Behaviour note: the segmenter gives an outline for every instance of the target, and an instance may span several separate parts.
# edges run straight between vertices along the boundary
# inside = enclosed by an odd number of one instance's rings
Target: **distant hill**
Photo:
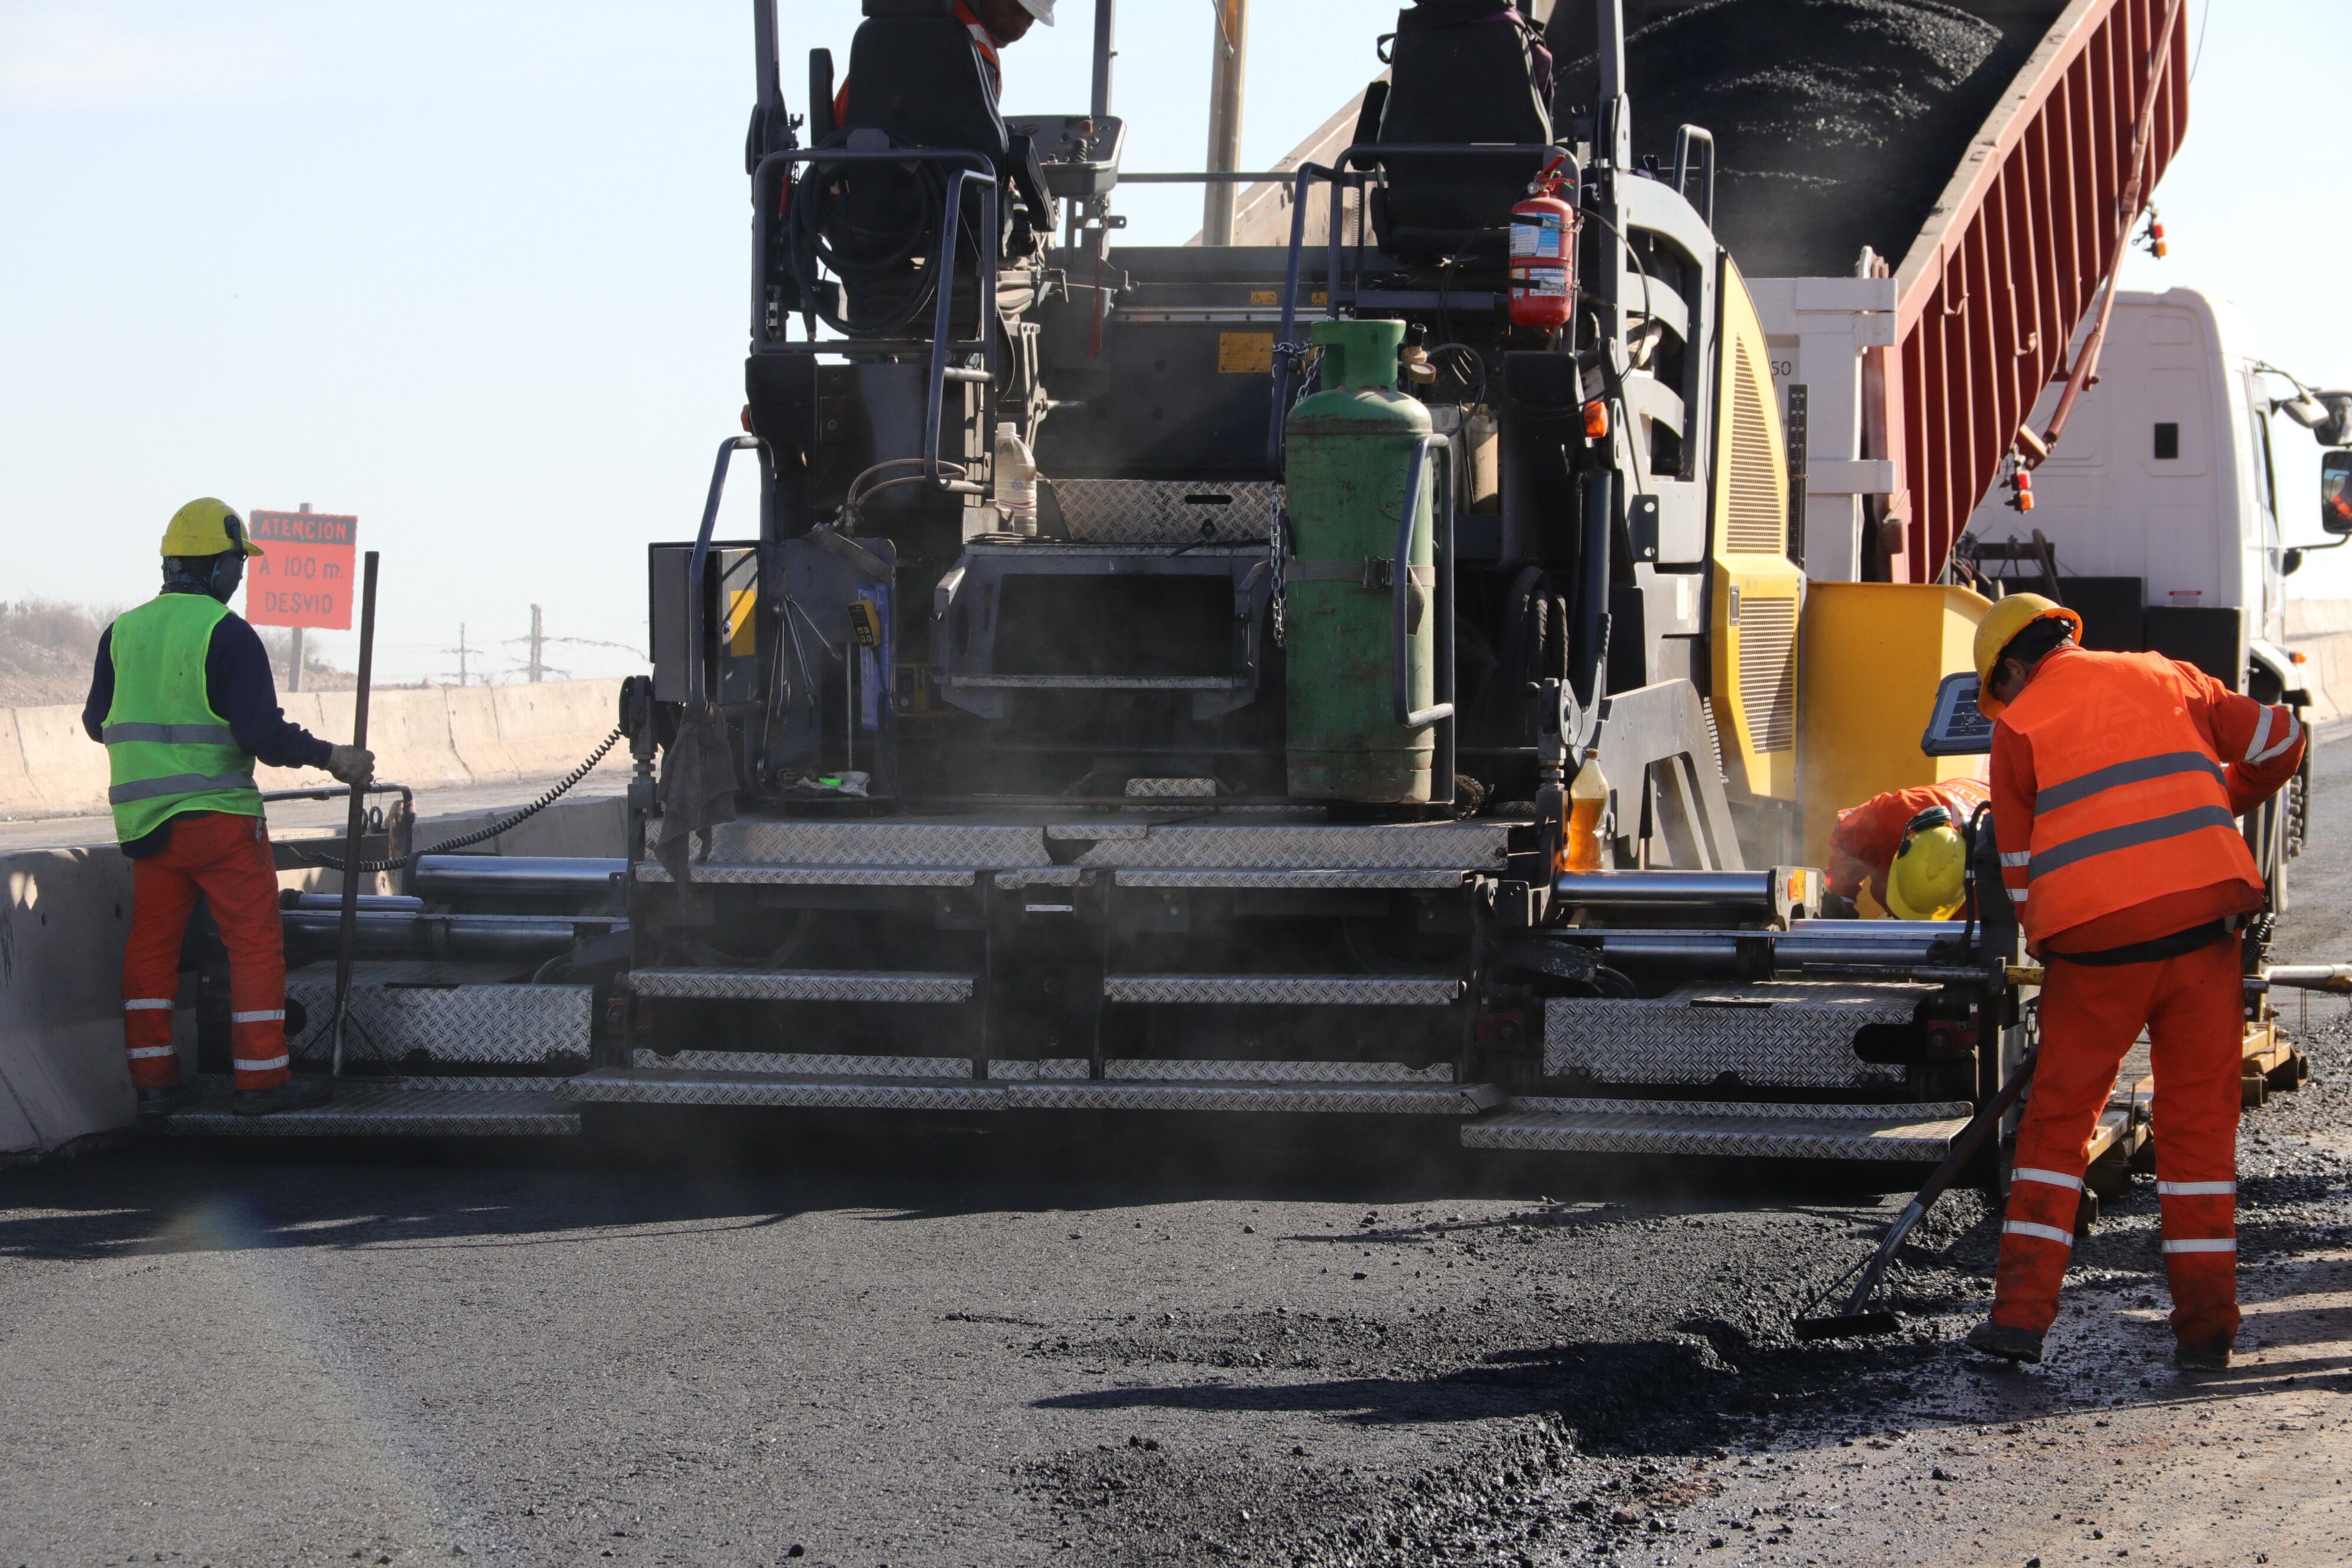
[[[52,600],[0,601],[0,708],[80,704],[87,697],[92,661],[100,635],[120,609],[78,605]],[[333,668],[306,648],[304,686],[310,690],[348,689],[355,683],[352,673]],[[290,634],[282,628],[257,628],[283,685]]]

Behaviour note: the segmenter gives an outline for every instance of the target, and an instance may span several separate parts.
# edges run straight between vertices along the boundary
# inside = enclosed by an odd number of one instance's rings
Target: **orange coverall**
[[[1928,785],[1885,793],[1839,813],[1828,856],[1827,891],[1838,897],[1853,901],[1866,883],[1880,906],[1886,905],[1886,879],[1909,823],[1920,813],[1940,805],[1951,812],[1956,826],[1965,830],[1979,807],[1991,802],[1990,785],[1973,779],[1953,779]]]
[[[2194,1347],[2226,1349],[2240,1323],[2235,1297],[2234,1155],[2245,1011],[2238,920],[2263,908],[2265,887],[2234,818],[2272,796],[2299,768],[2305,735],[2292,711],[2242,697],[2192,667],[2155,655],[2105,653],[2064,646],[2047,655],[1996,722],[1991,757],[1995,828],[2005,878],[2032,950],[2046,961],[2039,1066],[2018,1133],[2015,1175],[2001,1238],[1993,1321],[2040,1334],[2052,1325],[2074,1237],[2089,1140],[2124,1057],[2145,1026],[2151,1038],[2156,1091],[2154,1119],[2165,1256],[2178,1339]]]

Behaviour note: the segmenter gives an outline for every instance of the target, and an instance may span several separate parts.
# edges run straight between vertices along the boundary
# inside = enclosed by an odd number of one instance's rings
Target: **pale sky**
[[[385,552],[378,664],[386,680],[453,674],[459,630],[508,676],[536,601],[552,635],[643,645],[645,544],[692,535],[716,444],[737,428],[749,260],[741,142],[752,87],[750,6],[736,0],[625,5],[616,0],[0,0],[0,523],[10,544],[0,593],[120,605],[152,592],[159,531],[182,500],[213,492],[241,507],[358,513],[362,544]],[[2173,243],[2168,263],[2135,258],[2127,287],[2195,286],[2237,300],[2260,353],[2325,385],[2352,385],[2352,327],[2336,303],[2352,211],[2331,195],[2341,63],[2352,56],[2352,7],[2338,0],[2228,0],[2204,43],[2187,148],[2158,195]],[[1328,0],[1255,0],[1243,157],[1262,167],[1323,121],[1377,69],[1372,38],[1394,25],[1394,7]],[[1204,157],[1211,5],[1124,4],[1118,108],[1129,118],[1129,169],[1197,169]],[[1007,53],[1008,110],[1084,110],[1091,4],[1062,0],[1063,21]],[[797,110],[810,46],[847,53],[856,0],[783,0],[784,84]],[[1179,244],[1199,226],[1197,190],[1127,191],[1133,239]],[[2316,447],[2290,427],[2279,445],[2291,535],[2315,510]],[[2351,552],[2314,557],[2298,591],[2352,595]],[[628,654],[557,646],[550,662],[584,675],[638,668]],[[323,638],[348,663],[355,638]]]

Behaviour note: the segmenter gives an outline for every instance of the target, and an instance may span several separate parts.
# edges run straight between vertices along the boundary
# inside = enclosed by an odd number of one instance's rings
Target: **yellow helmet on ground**
[[[241,549],[247,557],[266,553],[246,535],[245,526],[235,510],[218,499],[207,497],[190,501],[173,514],[163,536],[160,553],[164,557],[202,558]]]
[[[1888,874],[1886,906],[1895,918],[1910,921],[1941,921],[1955,918],[1965,905],[1967,847],[1948,811],[1937,807],[1919,814],[1909,825]]]
[[[2007,706],[1990,695],[1991,673],[2010,643],[2031,624],[2053,616],[2071,622],[2078,643],[2084,636],[2084,624],[2079,613],[2041,595],[2019,594],[1999,600],[1976,628],[1972,657],[1979,682],[1978,707],[1986,718],[1994,718]]]

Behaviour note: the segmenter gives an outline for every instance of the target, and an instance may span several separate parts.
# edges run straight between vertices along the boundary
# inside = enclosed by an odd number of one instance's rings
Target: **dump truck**
[[[1981,766],[1990,731],[1953,681],[1987,601],[1945,570],[1960,523],[2001,478],[2186,127],[2187,36],[2178,0],[2000,5],[1956,44],[1956,8],[1852,0],[1670,8],[1630,38],[1619,0],[1559,6],[1544,28],[1482,0],[1409,5],[1341,144],[1284,173],[1277,241],[1166,247],[1118,244],[1124,130],[1112,104],[1112,0],[1097,0],[1093,99],[1081,113],[1006,118],[948,0],[868,0],[845,64],[813,49],[803,112],[788,109],[773,0],[757,0],[744,429],[721,442],[697,531],[647,546],[653,661],[618,715],[634,765],[625,841],[598,861],[394,854],[396,889],[363,900],[357,983],[336,1019],[328,965],[298,970],[298,1058],[320,1059],[341,1022],[347,1084],[325,1109],[239,1123],[213,1103],[171,1119],[179,1132],[556,1131],[647,1107],[1401,1116],[1441,1119],[1482,1151],[1931,1161],[2015,1067],[2032,1025],[2015,919],[1997,892],[1952,922],[1822,921],[1818,866],[1836,806]],[[1953,91],[1877,142],[1901,189],[1822,238],[1774,216],[1768,143],[1806,115],[1749,116],[1733,133],[1643,118],[1643,70],[1673,68],[1654,97],[1707,87],[1692,29],[1743,15],[1760,47],[1837,51],[1854,7],[1918,22],[1916,47],[1952,60]],[[1885,317],[1800,399],[1779,384],[1764,297],[1738,257],[1739,234],[1887,296]],[[728,484],[757,485],[757,536],[719,534]],[[323,959],[331,910],[289,910],[290,940]],[[2101,1133],[2124,1156],[2146,1131],[2128,1100]]]

